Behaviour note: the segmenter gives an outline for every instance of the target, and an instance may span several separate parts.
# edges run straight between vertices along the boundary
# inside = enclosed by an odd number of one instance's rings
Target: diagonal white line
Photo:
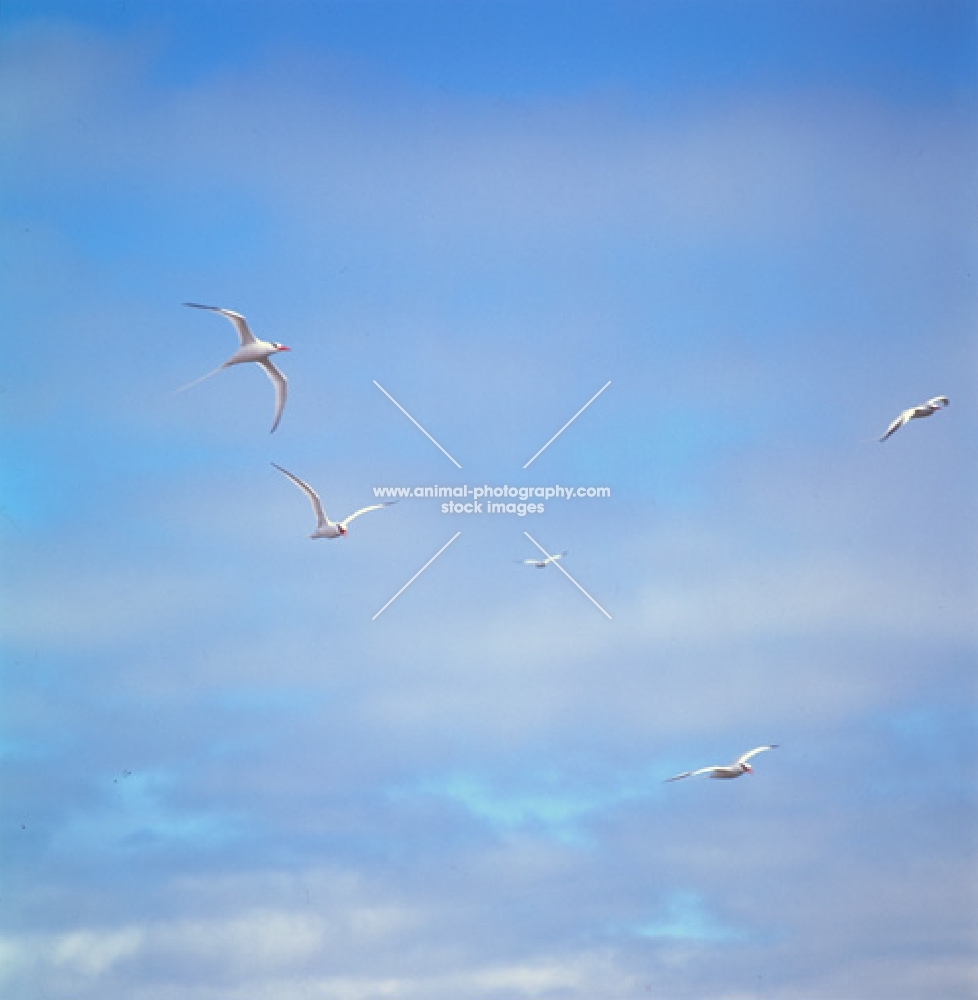
[[[432,556],[393,596],[371,619],[373,621],[413,583],[455,540],[462,533],[459,531]]]
[[[611,383],[610,379],[574,416],[563,425],[560,429],[523,467],[524,470],[571,424],[575,419],[603,393]]]
[[[375,379],[373,382],[383,394],[395,404],[407,418],[433,442],[456,466],[460,469],[463,467],[420,425]]]
[[[524,531],[524,535],[542,552],[551,560],[551,564],[561,571],[607,618],[612,619],[612,617],[557,561],[552,560],[552,558],[538,542],[530,536],[528,532]]]

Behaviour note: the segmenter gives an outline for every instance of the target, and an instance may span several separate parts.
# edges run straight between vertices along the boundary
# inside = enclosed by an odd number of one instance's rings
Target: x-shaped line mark
[[[523,466],[524,470],[570,426],[612,383],[609,379]],[[374,379],[374,384],[458,469],[463,468],[434,437],[385,389]],[[432,556],[387,602],[371,619],[375,620],[461,535],[459,531]],[[557,562],[553,561],[547,551],[524,530],[524,534],[609,620],[613,617]]]

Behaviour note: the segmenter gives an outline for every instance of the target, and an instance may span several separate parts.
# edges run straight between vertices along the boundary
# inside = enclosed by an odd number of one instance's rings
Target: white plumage
[[[949,399],[944,396],[934,397],[923,404],[903,410],[893,421],[879,440],[881,442],[885,441],[898,430],[911,420],[926,417],[949,405]]]
[[[539,568],[545,568],[549,563],[558,561],[564,556],[568,554],[566,550],[564,552],[552,555],[547,555],[545,559],[533,558],[523,560],[521,564],[533,566]]]
[[[681,773],[664,780],[668,782],[702,774],[709,774],[712,779],[733,779],[747,773],[752,773],[753,769],[751,765],[747,763],[750,758],[761,752],[770,750],[780,747],[776,744],[757,747],[740,756],[734,763],[726,765],[715,765]]]
[[[338,522],[331,521],[326,514],[319,497],[315,491],[305,482],[275,463],[270,463],[288,478],[305,493],[311,504],[317,519],[317,529],[308,537],[313,538],[334,538],[346,535],[349,523],[355,518],[368,511],[391,505],[394,501],[363,507]]]
[[[185,306],[216,312],[226,317],[233,325],[237,331],[240,343],[239,349],[226,361],[216,369],[177,390],[182,391],[199,383],[231,365],[254,361],[263,368],[271,381],[275,392],[275,413],[271,431],[274,432],[279,423],[287,397],[287,380],[269,359],[272,354],[290,350],[284,344],[257,339],[250,330],[244,316],[236,312],[218,307],[185,302]]]

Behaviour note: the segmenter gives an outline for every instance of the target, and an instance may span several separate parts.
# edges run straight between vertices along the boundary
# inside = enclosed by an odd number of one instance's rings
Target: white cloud
[[[20,205],[44,218],[30,239],[18,222],[6,228],[28,251],[18,285],[32,359],[18,391],[52,425],[79,400],[103,399],[102,416],[40,441],[38,463],[72,451],[73,475],[47,480],[46,498],[83,494],[69,521],[14,540],[4,637],[79,670],[22,669],[25,743],[55,747],[17,787],[22,802],[52,819],[34,878],[54,860],[65,883],[38,910],[47,930],[7,938],[0,955],[14,993],[169,1000],[580,995],[590,997],[752,995],[757,968],[775,969],[777,996],[889,995],[903,983],[967,992],[968,810],[932,781],[933,814],[878,811],[866,717],[963,689],[975,638],[973,553],[960,538],[970,495],[969,410],[956,404],[938,429],[951,445],[855,453],[837,437],[879,433],[893,396],[956,366],[968,323],[921,337],[912,361],[877,328],[910,286],[880,260],[940,261],[941,278],[920,278],[935,301],[946,277],[942,255],[971,213],[973,136],[954,110],[882,106],[841,94],[750,94],[666,117],[594,96],[505,108],[300,66],[237,64],[162,92],[151,46],[120,34],[111,42],[61,27],[3,36],[0,99],[14,154],[4,172]],[[300,454],[339,503],[375,468],[413,469],[387,409],[364,419],[375,358],[397,369],[453,452],[463,428],[488,449],[500,434],[489,370],[541,424],[521,462],[556,428],[537,400],[564,405],[565,385],[608,363],[633,376],[625,402],[610,393],[590,415],[612,433],[597,441],[582,420],[547,457],[552,469],[583,439],[609,470],[653,459],[628,479],[627,516],[593,524],[586,509],[548,513],[547,528],[572,535],[570,569],[615,616],[609,623],[559,574],[518,574],[504,543],[477,528],[374,624],[368,618],[449,535],[444,521],[407,503],[344,546],[307,541],[309,508],[265,463]],[[280,434],[267,438],[265,379],[253,371],[173,402],[170,389],[220,358],[228,329],[187,336],[185,361],[155,357],[189,282],[280,300],[306,342],[290,369],[295,393]],[[746,749],[741,736],[788,745],[757,781],[662,788],[657,776]],[[110,801],[93,794],[89,758],[112,753],[180,776],[173,788]],[[269,244],[207,245],[198,213],[220,191],[271,228]],[[371,264],[341,303],[320,285],[327,244]],[[662,466],[696,478],[693,502],[648,500]],[[90,460],[126,465],[125,504],[93,512],[111,477],[92,475]],[[163,833],[171,853],[106,848],[142,826]],[[194,865],[242,866],[240,878],[174,876]],[[784,295],[764,263],[801,260]],[[721,947],[732,926],[783,937]],[[847,320],[841,333],[807,314],[826,301]],[[283,687],[309,697],[301,709],[261,701]],[[260,437],[237,426],[241,400],[261,415]],[[68,349],[81,328],[100,345],[87,361]],[[256,691],[254,711],[227,706],[245,685]],[[133,424],[132,439],[102,434],[114,421]],[[294,876],[260,876],[270,857]],[[149,386],[173,404],[148,411]],[[702,430],[721,419],[735,424],[729,436]],[[526,288],[494,311],[514,280]],[[587,841],[553,837],[579,825]]]
[[[86,977],[100,977],[123,959],[133,956],[145,945],[145,932],[139,929],[131,928],[104,932],[88,930],[72,932],[54,937],[48,944],[49,955],[54,964]]]

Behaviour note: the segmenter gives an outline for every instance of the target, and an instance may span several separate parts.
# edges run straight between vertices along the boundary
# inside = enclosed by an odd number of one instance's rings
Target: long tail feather
[[[176,393],[182,392],[196,385],[218,373],[226,367],[224,363],[213,370],[189,383],[173,391]]]

